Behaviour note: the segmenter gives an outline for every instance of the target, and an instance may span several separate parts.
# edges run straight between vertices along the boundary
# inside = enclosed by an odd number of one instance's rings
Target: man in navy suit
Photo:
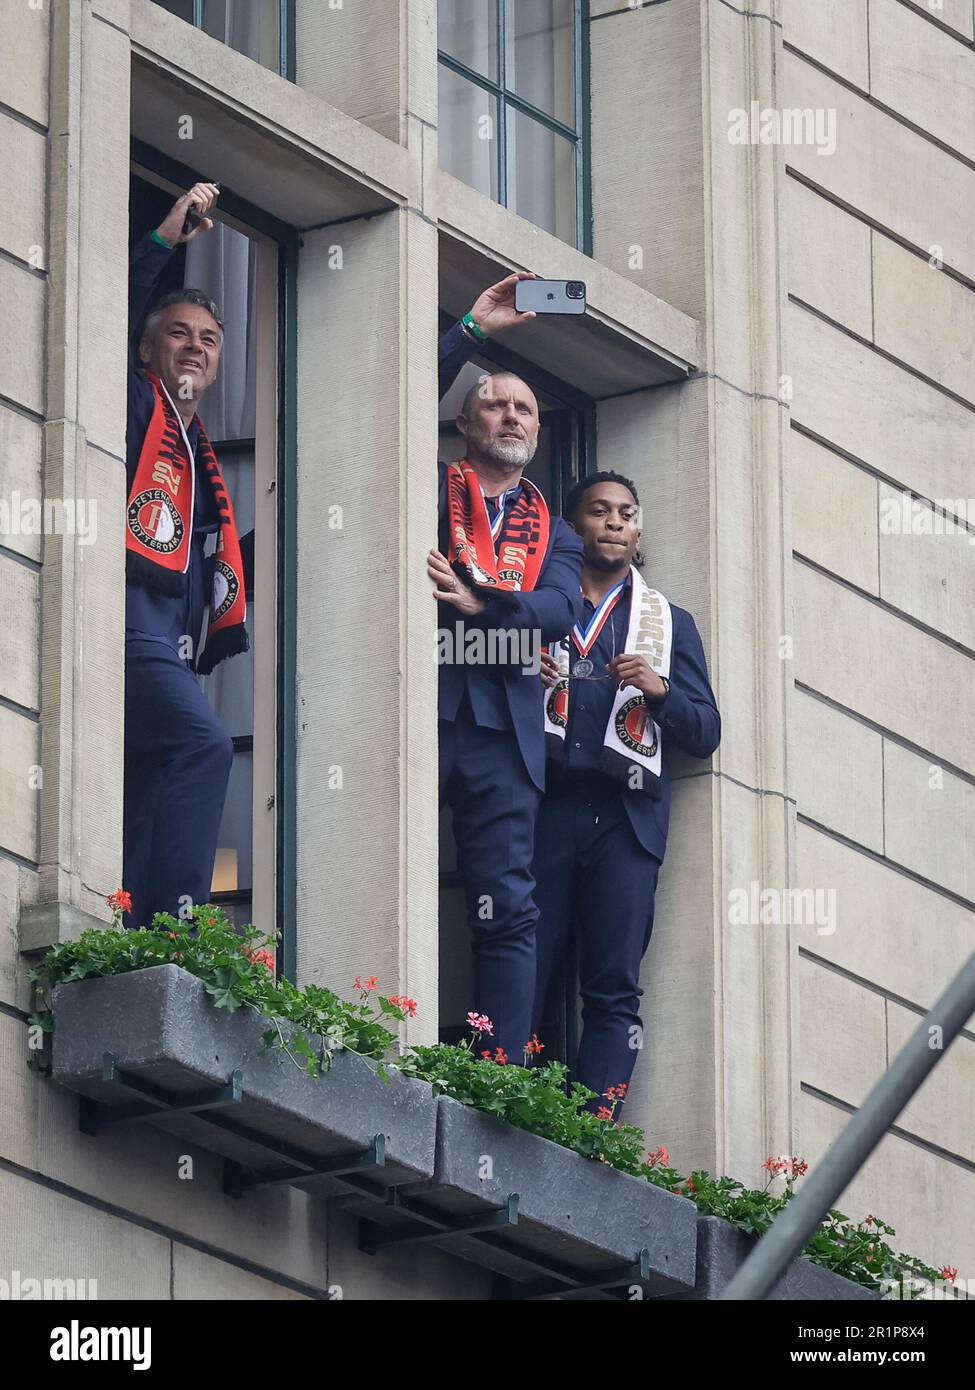
[[[141,329],[130,348],[126,450],[127,486],[132,492],[148,448],[155,486],[128,503],[127,528],[138,526],[146,542],[164,553],[164,525],[188,536],[183,572],[158,575],[150,562],[136,572],[127,556],[123,885],[133,896],[129,926],[150,925],[156,911],[186,916],[189,909],[209,900],[217,840],[233,757],[233,742],[201,689],[196,674],[247,645],[241,633],[218,655],[212,636],[201,654],[199,640],[214,585],[214,560],[205,558],[205,539],[221,530],[221,509],[204,463],[209,446],[196,407],[217,375],[224,334],[215,305],[199,290],[185,289],[166,294],[142,323],[158,279],[178,246],[210,231],[215,223],[207,215],[219,197],[217,185],[201,182],[177,199],[157,229],[141,238],[132,249],[129,294],[130,329]],[[180,449],[151,439],[158,392],[178,415]],[[188,518],[143,499],[160,497],[165,478],[174,483]],[[154,507],[158,516],[148,532],[140,522]],[[201,220],[184,232],[190,211]]]
[[[441,800],[451,805],[459,865],[465,886],[474,957],[474,1009],[493,1021],[493,1042],[511,1062],[519,1062],[529,1038],[535,983],[534,828],[546,776],[540,655],[543,644],[558,639],[577,618],[580,603],[581,541],[559,517],[550,518],[542,496],[522,475],[535,454],[539,428],[538,403],[527,384],[511,373],[486,374],[468,394],[455,424],[465,440],[465,460],[440,466],[438,546],[426,559],[440,613],[439,727]],[[484,292],[468,316],[440,340],[441,396],[481,340],[533,316],[514,311],[515,274]]]
[[[547,991],[574,922],[578,929],[583,1023],[575,1079],[597,1094],[589,1108],[615,1114],[628,1086],[644,1032],[639,1010],[639,972],[652,930],[655,890],[666,847],[671,791],[671,759],[675,749],[704,760],[719,746],[720,722],[699,634],[692,616],[646,586],[639,573],[640,509],[635,484],[616,473],[602,472],[583,479],[567,498],[564,513],[582,539],[584,615],[561,647],[559,662],[547,654],[543,662],[550,758],[549,781],[536,828],[534,869],[539,912],[534,1030],[541,1028]]]

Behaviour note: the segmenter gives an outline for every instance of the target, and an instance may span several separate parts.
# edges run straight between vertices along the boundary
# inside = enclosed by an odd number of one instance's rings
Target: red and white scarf
[[[159,376],[145,372],[154,394],[154,404],[128,499],[126,519],[126,564],[128,576],[158,591],[176,596],[185,594],[191,552],[196,461],[182,420]],[[215,454],[199,417],[198,453],[212,491],[220,523],[214,560],[213,590],[205,648],[194,663],[199,674],[208,674],[220,660],[247,650],[249,643],[245,626],[246,606],[243,566],[232,504]]]
[[[551,524],[549,510],[542,494],[528,479],[522,478],[520,496],[507,514],[501,507],[499,515],[503,516],[497,534],[493,534],[481,485],[476,471],[465,458],[447,465],[447,484],[449,531],[449,561],[471,585],[512,592],[532,590],[537,582],[548,546]]]

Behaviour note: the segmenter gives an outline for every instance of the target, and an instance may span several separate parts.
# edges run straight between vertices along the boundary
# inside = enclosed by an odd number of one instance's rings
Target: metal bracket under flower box
[[[517,1227],[519,1195],[511,1192],[503,1204],[465,1215],[435,1211],[414,1196],[398,1189],[387,1190],[383,1218],[388,1221],[390,1212],[402,1214],[404,1220],[388,1227],[377,1225],[357,1202],[345,1204],[359,1211],[359,1249],[373,1255],[386,1248],[424,1242],[436,1244],[438,1248],[450,1250],[457,1242],[471,1240],[502,1252],[506,1260],[520,1270],[524,1278],[495,1276],[493,1298],[516,1300],[563,1298],[586,1293],[613,1296],[610,1291],[621,1288],[646,1287],[651,1275],[649,1251],[641,1249],[632,1263],[599,1271],[574,1270],[553,1259],[510,1246],[500,1233],[506,1228]]]
[[[495,1276],[493,1294],[494,1299],[519,1300],[570,1298],[576,1295],[603,1293],[610,1300],[630,1299],[632,1289],[639,1287],[643,1296],[648,1290],[651,1278],[650,1254],[644,1247],[638,1253],[633,1263],[624,1267],[583,1273],[566,1269],[551,1261],[542,1261],[533,1257],[530,1262],[547,1276],[533,1282],[516,1284],[500,1276]]]
[[[637,1287],[647,1299],[694,1288],[696,1210],[690,1202],[433,1092],[432,1087],[391,1067],[385,1082],[364,1059],[340,1050],[320,1083],[265,1048],[266,1019],[214,1009],[203,981],[171,964],[61,985],[54,992],[53,1080],[82,1094],[82,1127],[91,1134],[124,1121],[144,1121],[223,1157],[225,1190],[236,1195],[278,1183],[342,1198],[345,1209],[362,1219],[362,1248],[385,1252],[421,1240],[494,1275],[496,1298],[625,1298]]]
[[[87,1135],[94,1136],[107,1127],[143,1119],[162,1111],[176,1111],[197,1114],[230,1104],[239,1104],[242,1096],[242,1076],[239,1070],[234,1071],[225,1085],[182,1095],[177,1099],[167,1096],[161,1089],[142,1079],[119,1068],[114,1054],[107,1052],[103,1054],[101,1080],[107,1083],[113,1083],[143,1099],[128,1105],[112,1107],[86,1096],[80,1096],[79,1129]]]
[[[433,1178],[420,1183],[401,1186],[383,1208],[347,1199],[343,1208],[385,1230],[360,1232],[360,1247],[368,1250],[422,1240],[495,1275],[493,1296],[500,1299],[657,1297],[664,1292],[690,1291],[694,1285],[696,1210],[689,1201],[599,1163],[443,1095],[438,1098],[437,1140]],[[515,1189],[520,1193],[516,1213],[510,1198]]]
[[[79,1097],[79,1130],[93,1137],[103,1129],[123,1123],[140,1121],[163,1112],[193,1114],[214,1126],[261,1149],[271,1157],[283,1160],[283,1168],[255,1173],[233,1160],[224,1159],[224,1192],[237,1197],[254,1188],[294,1183],[298,1179],[304,1185],[315,1178],[340,1180],[347,1175],[361,1175],[381,1169],[385,1163],[385,1135],[377,1134],[367,1148],[326,1158],[309,1155],[290,1145],[273,1141],[226,1115],[213,1113],[228,1106],[240,1105],[245,1096],[242,1072],[236,1069],[225,1085],[173,1096],[144,1079],[119,1068],[114,1054],[107,1052],[103,1055],[101,1079],[141,1098],[127,1105],[111,1106],[86,1096]],[[367,1190],[356,1185],[355,1192]]]
[[[325,1196],[374,1195],[383,1201],[387,1188],[423,1181],[433,1173],[437,1106],[429,1084],[406,1077],[390,1066],[387,1080],[376,1076],[376,1064],[340,1049],[330,1056],[321,1080],[312,1079],[280,1050],[266,1048],[268,1021],[249,1010],[228,1011],[214,1008],[203,981],[170,963],[119,975],[60,984],[54,993],[55,1030],[52,1053],[52,1079],[82,1095],[82,1127],[91,1134],[128,1120],[145,1122],[225,1159],[224,1189],[235,1196],[252,1189],[287,1184]]]

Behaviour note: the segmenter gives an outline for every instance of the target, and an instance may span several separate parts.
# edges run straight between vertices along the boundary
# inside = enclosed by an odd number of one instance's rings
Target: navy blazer
[[[465,620],[450,604],[441,604],[439,626],[457,634],[456,651],[462,652],[467,628],[491,629],[498,632],[531,632],[531,651],[537,664],[543,645],[559,639],[579,619],[582,548],[580,537],[560,518],[553,515],[548,544],[538,581],[531,591],[499,595],[480,593],[486,600],[485,612]],[[479,686],[490,699],[489,687],[500,682],[509,719],[529,775],[541,792],[545,785],[544,692],[539,674],[527,673],[522,665],[485,667],[458,661],[439,665],[439,688],[441,709],[456,710],[467,686],[474,700]],[[446,553],[447,488],[445,464],[440,463],[438,504],[441,550]]]
[[[720,743],[720,716],[709,680],[703,645],[692,615],[683,609],[671,604],[673,624],[670,689],[660,701],[644,699],[662,733],[662,766],[655,796],[617,782],[631,825],[643,848],[662,861],[667,843],[674,756],[678,751],[700,760],[710,757]],[[599,770],[603,740],[617,690],[615,681],[571,682],[565,761],[549,780],[554,791],[567,779],[603,786],[610,780]],[[614,648],[605,625],[590,656],[599,664],[610,660]]]
[[[624,802],[632,826],[643,847],[663,861],[669,825],[673,758],[675,749],[697,759],[708,759],[719,746],[721,731],[720,716],[711,686],[702,642],[692,614],[672,604],[673,628],[670,689],[661,702],[646,701],[663,735],[660,797],[655,799],[640,791],[624,787]]]
[[[483,613],[465,620],[449,603],[440,604],[439,626],[460,635],[454,651],[462,652],[466,628],[494,629],[499,632],[521,631],[531,633],[531,649],[536,658],[543,644],[560,639],[581,616],[581,588],[582,540],[560,517],[552,516],[548,545],[535,589],[525,592],[483,595],[488,603]],[[484,705],[495,704],[499,684],[504,695],[500,706],[506,713],[505,723],[513,729],[529,776],[540,791],[545,787],[544,693],[539,674],[527,674],[521,665],[486,667],[458,662],[439,665],[440,708],[455,713],[467,689],[476,702],[478,690],[484,695]],[[440,392],[441,398],[467,360],[477,350],[457,324],[441,337],[439,348]],[[439,464],[438,543],[442,553],[448,554],[446,465]]]

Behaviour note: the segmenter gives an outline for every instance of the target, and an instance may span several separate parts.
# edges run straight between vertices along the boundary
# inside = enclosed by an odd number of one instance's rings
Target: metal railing
[[[883,1075],[797,1195],[789,1201],[719,1297],[723,1300],[760,1300],[766,1298],[795,1257],[799,1255],[837,1199],[944,1054],[975,1009],[975,957],[974,953],[921,1023],[898,1057]]]

